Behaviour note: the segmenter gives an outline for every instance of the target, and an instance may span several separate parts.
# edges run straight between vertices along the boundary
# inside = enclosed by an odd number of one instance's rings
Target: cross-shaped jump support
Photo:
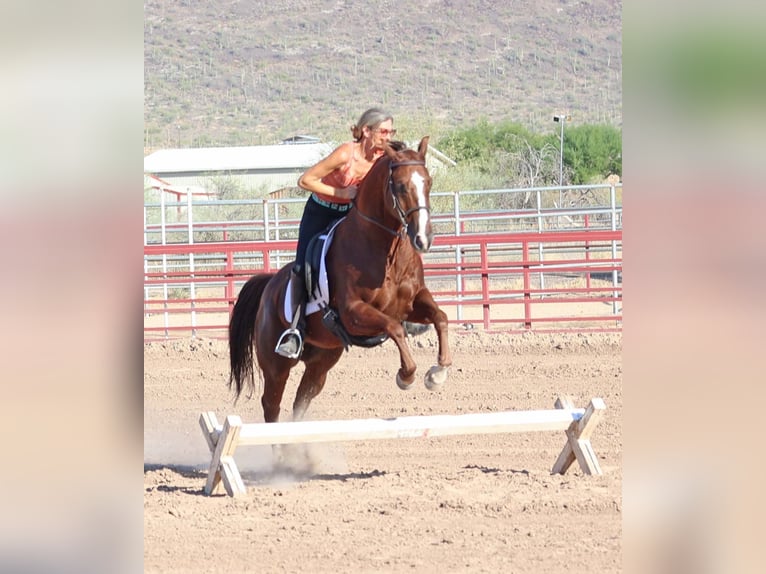
[[[221,482],[229,496],[235,496],[247,493],[233,456],[238,443],[242,422],[238,415],[228,415],[220,432],[216,430],[219,425],[213,412],[201,413],[199,421],[210,450],[213,454],[208,473],[207,482],[204,491],[208,495],[221,493]]]
[[[606,406],[601,398],[592,398],[581,419],[572,422],[566,431],[567,441],[552,469],[551,474],[564,474],[574,461],[577,460],[583,472],[589,475],[601,475],[602,473],[597,457],[591,445],[590,438],[605,410]],[[575,408],[570,397],[564,396],[557,399],[554,406],[559,409],[568,409]]]

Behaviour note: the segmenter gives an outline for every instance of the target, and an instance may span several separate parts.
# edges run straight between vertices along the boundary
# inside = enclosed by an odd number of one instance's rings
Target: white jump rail
[[[564,474],[576,459],[585,474],[603,474],[590,442],[590,438],[606,407],[601,398],[593,398],[587,408],[575,408],[570,397],[561,397],[555,402],[556,410],[509,411],[490,413],[451,415],[413,416],[384,419],[360,419],[243,424],[238,415],[227,415],[223,425],[219,424],[213,412],[202,412],[199,421],[212,455],[205,491],[208,495],[220,493],[221,485],[229,496],[243,495],[246,490],[233,457],[237,446],[267,445],[383,439],[410,438],[474,434],[489,434],[564,430],[567,440],[550,473]]]

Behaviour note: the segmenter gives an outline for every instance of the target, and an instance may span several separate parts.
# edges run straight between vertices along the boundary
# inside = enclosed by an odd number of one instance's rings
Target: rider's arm
[[[336,169],[340,169],[347,164],[350,159],[353,152],[353,143],[348,143],[342,145],[335,149],[332,153],[304,172],[298,180],[298,184],[301,188],[327,196],[336,197],[340,199],[353,199],[356,193],[356,186],[351,186],[344,188],[336,188],[322,182],[321,179]]]

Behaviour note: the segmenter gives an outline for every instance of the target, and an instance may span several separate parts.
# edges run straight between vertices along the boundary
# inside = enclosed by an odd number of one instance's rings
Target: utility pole
[[[567,121],[571,120],[571,116],[567,115],[554,115],[553,118],[554,122],[560,123],[560,170],[559,178],[560,194],[559,209],[563,208],[563,162],[564,130],[564,126]]]

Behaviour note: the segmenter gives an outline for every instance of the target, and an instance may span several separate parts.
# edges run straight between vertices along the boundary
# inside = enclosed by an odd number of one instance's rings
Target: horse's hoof
[[[448,367],[445,367],[434,365],[427,371],[425,378],[425,385],[427,389],[433,391],[438,389],[446,382],[448,374]]]
[[[411,389],[413,385],[412,384],[414,379],[410,380],[410,382],[405,382],[401,377],[399,373],[397,373],[396,379],[396,383],[398,387],[402,390],[406,390]]]

